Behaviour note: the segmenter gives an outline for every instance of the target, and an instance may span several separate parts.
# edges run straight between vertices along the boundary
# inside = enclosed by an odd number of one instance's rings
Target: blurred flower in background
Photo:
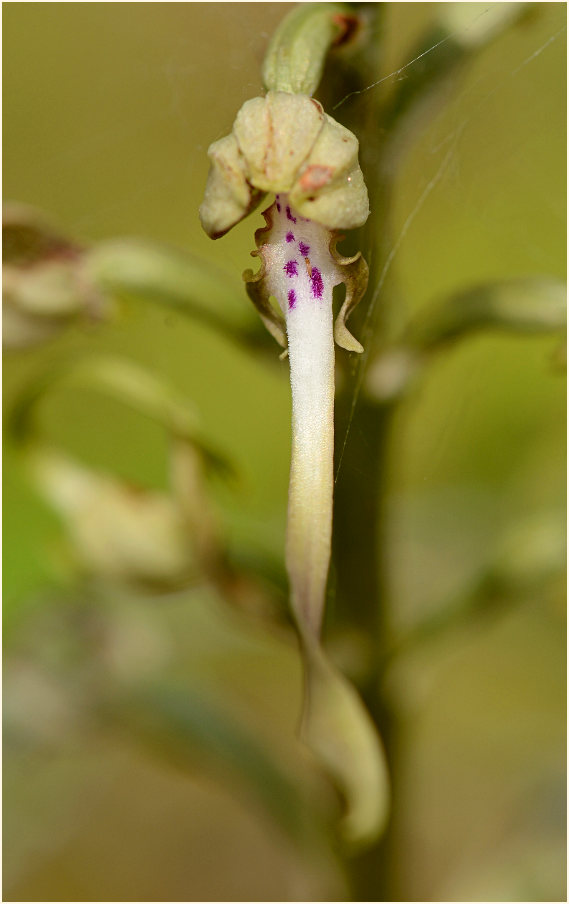
[[[39,213],[23,205],[10,203],[5,205],[3,212],[3,345],[9,348],[19,348],[35,344],[53,336],[79,318],[99,320],[105,315],[106,300],[91,282],[84,270],[84,253],[81,247],[57,234],[43,222]]]

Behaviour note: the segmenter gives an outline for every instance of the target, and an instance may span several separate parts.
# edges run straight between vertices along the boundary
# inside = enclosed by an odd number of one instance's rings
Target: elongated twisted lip
[[[346,259],[335,252],[338,235],[300,215],[291,205],[286,195],[277,194],[275,202],[265,213],[266,225],[255,234],[262,268],[247,284],[248,291],[273,333],[288,350],[292,399],[292,442],[286,544],[286,561],[290,587],[290,603],[301,641],[305,680],[305,693],[300,735],[343,793],[347,802],[342,831],[351,840],[377,836],[385,822],[388,804],[388,783],[384,754],[374,726],[354,688],[328,660],[319,642],[331,553],[333,498],[335,336],[340,329],[340,344],[361,348],[345,327],[345,314],[367,280],[367,268],[360,255]],[[346,279],[348,283],[345,303],[334,330],[333,317],[333,287]],[[279,302],[280,315],[270,302],[271,295]]]

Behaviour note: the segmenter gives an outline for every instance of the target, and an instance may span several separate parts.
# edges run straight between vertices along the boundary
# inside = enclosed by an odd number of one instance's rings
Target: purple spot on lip
[[[286,210],[286,214],[288,219],[295,223],[297,222],[297,218],[292,215],[291,211],[290,206],[287,205]]]
[[[286,235],[286,242],[289,243],[293,242],[295,239],[293,233],[289,231]]]
[[[276,202],[276,207],[278,212],[280,213],[281,211],[281,205],[280,205],[278,196],[277,195]]]
[[[291,261],[287,261],[283,268],[286,274],[290,277],[298,275],[298,266],[297,261],[293,260],[289,260]]]
[[[305,243],[301,241],[299,244],[299,249],[301,256],[306,257],[307,257],[310,251],[310,246]]]
[[[314,298],[321,298],[323,293],[323,282],[321,274],[319,269],[312,267],[312,273],[310,277],[311,288],[312,294]]]
[[[296,293],[294,289],[290,289],[288,293],[288,296],[289,308],[292,309],[295,307],[296,303]]]

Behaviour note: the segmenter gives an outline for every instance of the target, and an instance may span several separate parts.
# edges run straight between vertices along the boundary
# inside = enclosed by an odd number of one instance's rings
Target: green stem
[[[359,689],[368,710],[382,737],[389,767],[392,786],[392,816],[386,832],[377,842],[349,863],[355,901],[396,900],[393,894],[397,881],[393,826],[393,817],[397,810],[397,728],[396,715],[382,693],[382,665],[390,634],[387,609],[386,514],[387,455],[392,409],[379,406],[365,397],[361,402],[357,416],[357,430],[353,431],[345,453],[342,467],[346,480],[339,479],[336,487],[334,533],[335,560],[337,571],[338,616],[343,623],[372,641],[373,661]],[[351,407],[351,393],[343,393],[338,400],[337,407],[340,424],[348,417]]]
[[[370,714],[382,737],[391,779],[391,817],[384,835],[370,847],[349,861],[353,899],[359,901],[395,900],[399,899],[395,821],[398,809],[398,751],[400,734],[396,715],[382,691],[382,663],[390,642],[387,587],[388,583],[386,494],[388,482],[388,451],[394,406],[380,404],[361,392],[354,412],[354,393],[362,380],[347,380],[336,402],[338,429],[336,463],[343,458],[335,490],[334,544],[337,584],[338,622],[371,640],[373,662],[358,688]],[[360,127],[360,150],[362,165],[368,186],[372,211],[367,234],[371,267],[367,298],[352,319],[360,323],[353,329],[365,345],[365,355],[373,356],[388,345],[394,314],[392,293],[385,287],[374,301],[375,309],[370,312],[369,308],[391,246],[389,215],[392,189],[392,178],[385,162],[378,126],[376,105],[369,103],[369,96],[363,105],[358,98],[352,106],[353,115],[364,119],[364,130]],[[362,60],[360,87],[376,80],[378,48],[368,48]],[[381,21],[373,10],[369,27],[372,33],[378,31]],[[346,441],[345,432],[353,417],[354,422]]]
[[[381,692],[381,666],[384,652],[390,645],[387,610],[386,513],[387,464],[388,441],[393,409],[366,396],[361,373],[355,380],[347,379],[336,401],[337,429],[336,468],[342,459],[335,489],[334,541],[339,621],[371,641],[374,660],[358,688],[383,741],[392,785],[391,817],[385,834],[368,849],[351,860],[349,864],[354,900],[389,900],[396,882],[392,822],[397,803],[393,785],[397,772],[395,750],[397,732],[394,714]],[[369,308],[389,251],[390,238],[389,221],[391,181],[385,169],[374,105],[355,100],[352,117],[363,118],[365,124],[360,143],[361,161],[369,191],[372,214],[366,228],[366,255],[371,265],[368,293],[352,319],[355,334],[363,341],[366,357],[357,366],[366,368],[366,361],[388,344],[392,312],[383,291],[374,302],[374,311]],[[377,58],[370,47],[363,63],[362,85],[377,79]],[[375,31],[380,23],[376,18],[369,25]]]

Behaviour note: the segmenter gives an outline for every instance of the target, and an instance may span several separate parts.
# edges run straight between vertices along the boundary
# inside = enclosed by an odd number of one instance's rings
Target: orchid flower
[[[286,559],[292,610],[300,636],[305,666],[305,699],[301,735],[343,792],[346,802],[345,835],[355,841],[378,834],[385,818],[387,786],[382,748],[374,726],[356,692],[328,660],[321,646],[320,635],[331,552],[333,480],[335,342],[348,351],[361,353],[364,349],[346,328],[346,319],[367,288],[368,268],[360,253],[348,259],[335,250],[343,230],[364,225],[369,213],[368,195],[358,160],[358,141],[353,134],[329,116],[312,96],[289,89],[294,80],[287,66],[294,53],[280,53],[286,63],[284,75],[273,76],[279,65],[266,66],[277,89],[246,102],[238,113],[231,135],[214,142],[209,149],[211,168],[199,217],[207,234],[218,239],[257,206],[267,191],[276,198],[264,212],[265,226],[255,233],[257,249],[251,253],[262,260],[258,273],[248,270],[243,275],[248,293],[270,333],[285,350],[282,356],[289,359],[292,396],[292,449],[288,507]],[[334,325],[333,288],[341,283],[346,285],[346,297]],[[321,16],[321,9],[307,14]]]

